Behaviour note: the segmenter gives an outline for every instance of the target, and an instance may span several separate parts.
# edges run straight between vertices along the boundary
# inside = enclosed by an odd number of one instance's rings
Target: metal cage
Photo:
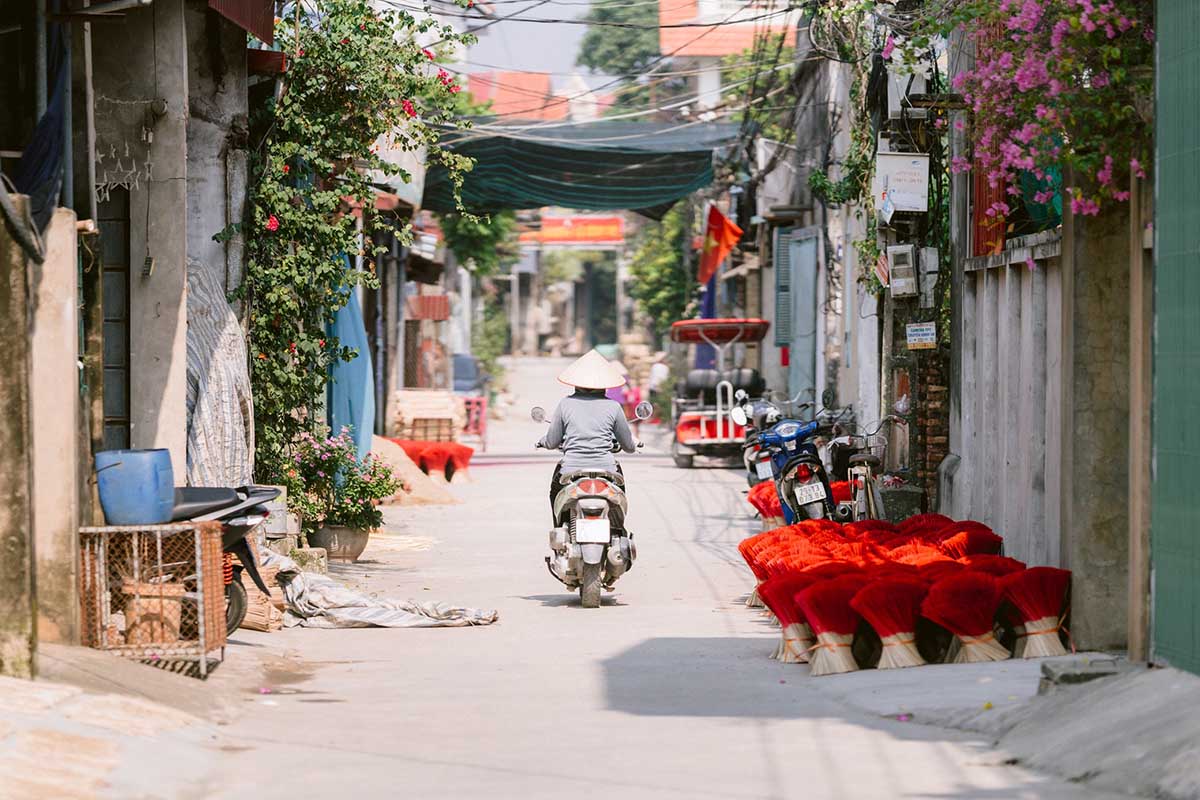
[[[81,527],[81,592],[84,644],[144,662],[195,662],[194,673],[204,679],[211,666],[221,660],[226,639],[224,579],[220,522],[139,526]]]

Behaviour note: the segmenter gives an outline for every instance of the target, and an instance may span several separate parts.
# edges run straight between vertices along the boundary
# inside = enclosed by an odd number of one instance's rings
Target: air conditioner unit
[[[927,90],[927,81],[921,74],[908,71],[901,71],[889,65],[887,91],[889,115],[889,119],[899,119],[905,117],[912,119],[925,119],[928,113],[927,109],[913,108],[908,99],[909,94],[925,94]]]
[[[893,298],[917,296],[918,291],[916,264],[916,250],[913,244],[891,246],[887,248],[890,278],[890,290]]]

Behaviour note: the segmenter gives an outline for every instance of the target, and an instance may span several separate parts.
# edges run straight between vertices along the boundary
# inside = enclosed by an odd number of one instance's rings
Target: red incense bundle
[[[942,541],[939,546],[943,553],[952,558],[961,558],[968,555],[985,554],[998,554],[1003,543],[1002,538],[989,530],[974,528],[968,528],[959,531]]]
[[[795,600],[795,595],[821,579],[817,576],[797,573],[770,578],[759,587],[759,594],[763,602],[781,624],[781,641],[771,657],[783,663],[803,663],[809,661],[809,653],[814,642],[813,634]]]
[[[976,554],[962,557],[957,560],[974,571],[985,572],[999,578],[1026,569],[1026,564],[1018,560],[1004,556],[985,554]]]
[[[908,534],[928,531],[933,532],[939,530],[943,527],[954,522],[950,517],[934,513],[916,515],[900,522],[898,526],[900,532]]]
[[[783,514],[775,485],[772,481],[764,481],[757,484],[749,490],[747,498],[750,503],[764,518],[771,517],[782,517]]]
[[[934,583],[950,576],[958,574],[966,570],[965,566],[959,562],[943,557],[918,562],[916,565],[922,579],[930,583]]]
[[[980,522],[971,520],[953,522],[939,529],[936,533],[936,541],[943,541],[961,532],[971,530],[981,531],[987,533],[995,533],[990,527]]]
[[[848,503],[852,501],[852,495],[850,485],[848,481],[836,481],[830,483],[830,492],[833,503]]]
[[[852,651],[852,644],[860,619],[859,613],[852,608],[850,602],[866,582],[862,576],[850,574],[841,577],[819,582],[800,592],[795,598],[801,611],[817,639],[810,661],[812,676],[818,676],[858,670]]]
[[[868,519],[847,523],[843,526],[843,530],[849,535],[862,537],[869,532],[874,531],[881,531],[890,534],[895,534],[899,531],[895,525],[885,520]]]
[[[851,607],[867,621],[881,638],[882,652],[878,666],[881,669],[910,667],[926,664],[916,646],[916,622],[929,586],[917,580],[891,577],[884,577],[872,581],[862,588],[851,601]]]
[[[1001,584],[1003,595],[1017,610],[1024,629],[1021,640],[1020,655],[1025,658],[1065,655],[1067,651],[1059,636],[1071,575],[1070,571],[1049,567],[1035,567],[1019,572],[1015,572],[1003,578]]]
[[[922,615],[953,633],[962,645],[953,659],[954,663],[973,663],[1008,659],[1010,654],[995,638],[993,624],[1001,599],[1001,585],[995,577],[982,572],[964,571],[940,580],[933,584],[922,604]]]

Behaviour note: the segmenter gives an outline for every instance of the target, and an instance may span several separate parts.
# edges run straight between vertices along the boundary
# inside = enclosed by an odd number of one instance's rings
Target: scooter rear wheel
[[[239,578],[235,577],[225,588],[227,635],[231,635],[240,627],[246,616],[248,609],[248,599],[246,590]]]
[[[602,586],[601,582],[603,568],[603,564],[590,564],[584,563],[583,568],[582,581],[580,585],[580,590],[581,605],[585,608],[595,608],[600,607]]]

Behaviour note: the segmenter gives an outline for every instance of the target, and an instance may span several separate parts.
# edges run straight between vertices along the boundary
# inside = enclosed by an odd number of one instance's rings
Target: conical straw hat
[[[557,377],[560,382],[567,385],[587,389],[606,389],[619,387],[625,385],[625,379],[614,366],[597,351],[593,349],[575,361]]]

